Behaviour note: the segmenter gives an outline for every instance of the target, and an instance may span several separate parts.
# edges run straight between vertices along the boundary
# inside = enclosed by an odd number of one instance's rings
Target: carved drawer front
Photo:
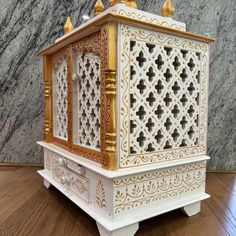
[[[72,171],[69,171],[69,180],[70,178],[69,188],[78,195],[86,201],[89,202],[89,179],[86,178],[78,175]]]
[[[52,177],[63,185],[71,190],[81,198],[88,202],[89,202],[89,179],[88,179],[83,176],[81,176],[85,173],[84,168],[69,160],[65,158],[58,157],[54,157],[52,161]],[[81,174],[76,174],[79,173]]]

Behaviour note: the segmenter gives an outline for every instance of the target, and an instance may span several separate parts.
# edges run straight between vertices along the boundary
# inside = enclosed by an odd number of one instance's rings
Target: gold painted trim
[[[66,53],[67,71],[67,88],[68,86],[67,94],[68,110],[67,108],[68,124],[68,142],[70,146],[73,142],[73,91],[73,77],[72,79],[73,73],[73,50],[71,45],[67,48]]]
[[[99,14],[105,10],[104,4],[103,4],[102,0],[97,0],[93,10],[94,10],[94,14],[95,16]]]
[[[107,13],[106,15],[102,16],[94,21],[92,23],[85,26],[79,30],[75,31],[59,41],[48,47],[42,50],[37,53],[38,56],[41,56],[53,53],[55,51],[65,46],[66,42],[66,41],[70,41],[70,43],[71,43],[78,40],[79,39],[74,39],[72,38],[86,31],[91,28],[97,27],[101,27],[102,24],[107,22],[110,21],[116,21],[114,22],[120,21],[125,24],[129,24],[133,23],[139,25],[149,27],[149,28],[158,32],[167,33],[171,35],[182,37],[188,39],[195,40],[201,42],[207,43],[211,43],[215,41],[215,40],[216,39],[205,36],[189,32],[187,32],[163,26],[157,24],[151,23],[136,19],[133,19],[129,17],[120,15],[116,13]]]
[[[102,120],[103,120],[102,126],[105,131],[105,140],[103,140],[104,145],[102,147],[104,157],[103,168],[110,170],[114,170],[117,168],[116,161],[116,51],[117,43],[116,45],[117,31],[117,25],[114,23],[107,23],[102,29],[102,46],[104,49],[102,61],[105,63],[103,68],[104,72],[103,81],[103,86],[105,85],[104,91],[102,91],[105,96],[103,99],[103,105],[102,105],[105,109]]]
[[[44,126],[44,139],[46,142],[50,142],[52,137],[52,120],[51,116],[52,110],[51,104],[52,98],[52,86],[51,67],[51,61],[49,56],[44,56],[43,61],[43,67],[44,85],[44,90],[45,102],[44,121],[45,119]]]

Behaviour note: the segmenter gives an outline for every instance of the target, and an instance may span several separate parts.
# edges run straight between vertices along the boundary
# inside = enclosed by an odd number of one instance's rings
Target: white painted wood
[[[113,231],[109,231],[100,224],[97,221],[97,225],[100,235],[101,236],[133,236],[137,231],[139,227],[139,223],[134,223],[136,224],[129,225],[125,227],[121,228],[118,229]]]
[[[61,41],[61,40],[65,39],[72,34],[86,27],[88,27],[88,25],[94,24],[95,21],[101,18],[110,13],[114,13],[118,15],[129,17],[133,19],[142,20],[140,21],[156,24],[167,27],[179,30],[186,31],[186,24],[182,22],[176,21],[169,17],[164,17],[150,13],[146,12],[136,9],[130,8],[123,4],[118,4],[114,6],[107,9],[103,12],[93,17],[86,22],[81,25],[65,35],[55,40],[56,43]]]
[[[75,53],[73,58],[75,66],[75,73],[78,77],[73,81],[74,85],[73,94],[73,106],[74,110],[73,115],[73,142],[78,145],[81,146],[98,151],[100,151],[100,128],[101,124],[100,117],[100,108],[101,104],[100,99],[100,76],[101,72],[100,57],[94,54],[90,53]]]
[[[206,153],[207,113],[207,99],[208,93],[207,89],[208,73],[208,57],[209,45],[205,43],[179,37],[146,29],[142,29],[121,23],[118,26],[118,68],[117,85],[118,89],[117,100],[117,114],[118,118],[117,133],[117,147],[119,162],[119,168],[132,168],[136,166],[140,166],[180,159],[188,159],[194,156],[204,155]]]
[[[50,182],[48,181],[46,181],[48,180],[44,178],[43,181],[44,181],[44,185],[46,188],[50,188],[51,186]]]
[[[101,225],[109,231],[113,231],[124,227],[128,225],[134,224],[139,222],[150,218],[170,211],[176,209],[201,201],[210,197],[208,194],[204,193],[195,195],[187,196],[180,198],[174,199],[163,204],[158,205],[150,207],[151,208],[146,207],[146,209],[141,212],[139,211],[131,215],[128,215],[119,219],[115,219],[113,220],[106,217],[99,211],[95,210],[82,199],[80,198],[73,192],[55,180],[49,175],[47,171],[43,170],[37,172],[54,186],[78,206],[94,219]]]
[[[181,30],[185,31],[185,24],[128,7],[123,4],[118,4],[95,17],[59,39],[49,53],[53,52],[62,46],[68,45],[76,40],[100,30],[105,15],[118,22],[117,32],[116,111],[116,127],[117,171],[110,171],[103,169],[101,164],[89,160],[65,150],[51,143],[38,142],[44,149],[44,170],[38,172],[44,179],[44,184],[47,188],[52,184],[67,197],[88,214],[96,221],[101,236],[133,236],[138,229],[139,222],[175,209],[181,208],[189,216],[199,213],[201,201],[209,197],[205,192],[206,162],[209,158],[206,154],[207,126],[207,111],[209,52],[209,44],[181,37]],[[73,52],[73,141],[78,145],[93,150],[100,151],[100,112],[99,107],[105,105],[100,102],[100,72],[103,58],[91,53],[88,48],[83,52]],[[63,55],[53,70],[53,118],[53,135],[67,141],[67,104],[66,61]],[[144,22],[147,22],[179,30],[179,36],[167,33],[160,29],[156,30],[145,26]],[[128,18],[137,19],[136,23],[131,21],[126,25]],[[100,19],[99,26],[94,22]],[[75,34],[83,29],[83,33]]]
[[[73,161],[78,164],[87,168],[95,172],[104,176],[104,177],[113,179],[114,178],[123,177],[128,175],[141,173],[154,170],[163,169],[167,167],[172,167],[181,165],[185,164],[189,164],[202,161],[209,160],[210,158],[209,156],[205,155],[196,156],[186,159],[180,159],[167,162],[163,162],[137,167],[126,169],[121,169],[114,171],[108,171],[102,168],[102,166],[98,163],[94,162],[82,157],[75,154],[69,152],[51,143],[47,143],[43,141],[36,142],[41,146],[58,154],[65,157],[66,158]]]
[[[197,202],[186,206],[181,209],[188,217],[189,215],[189,217],[199,213],[201,210],[201,202]]]

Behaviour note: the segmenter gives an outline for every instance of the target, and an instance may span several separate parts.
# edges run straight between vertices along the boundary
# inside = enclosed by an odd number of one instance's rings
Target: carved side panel
[[[206,165],[205,161],[199,163],[184,165],[177,167],[169,168],[162,170],[158,171],[148,172],[144,174],[134,175],[130,177],[121,178],[114,180],[114,215],[127,214],[127,212],[147,207],[151,207],[152,203],[155,206],[163,201],[167,201],[173,198],[177,199],[184,196],[189,194],[196,193],[200,194],[205,192],[205,169]]]
[[[207,111],[208,65],[208,45],[206,44],[186,39],[124,25],[119,25],[119,82],[119,93],[118,97],[119,101],[119,127],[118,132],[119,162],[121,168],[141,165],[177,159],[185,158],[206,153]]]

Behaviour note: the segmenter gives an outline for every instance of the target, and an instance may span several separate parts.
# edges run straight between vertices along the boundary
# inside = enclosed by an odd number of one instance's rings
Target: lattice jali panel
[[[207,109],[208,67],[208,53],[209,47],[207,44],[187,39],[148,30],[144,30],[120,24],[118,28],[120,37],[118,41],[119,49],[118,61],[119,72],[117,85],[118,89],[118,117],[118,152],[120,167],[129,167],[177,159],[186,158],[206,153]]]
[[[53,75],[52,73],[53,81],[53,135],[58,138],[65,140],[68,140],[68,121],[67,108],[68,110],[67,92],[68,88],[67,83],[67,67],[66,56],[65,56],[61,58],[57,61],[57,62],[53,69]]]
[[[76,53],[75,58],[76,75],[74,83],[75,83],[74,90],[74,102],[75,106],[74,117],[74,143],[78,145],[86,147],[91,149],[100,150],[100,58],[92,53]]]
[[[199,133],[198,120],[200,109],[199,103],[200,85],[200,62],[201,54],[198,52],[151,43],[147,43],[143,41],[133,40],[130,43],[130,114],[130,154],[139,154],[183,147],[189,147],[197,145]]]

